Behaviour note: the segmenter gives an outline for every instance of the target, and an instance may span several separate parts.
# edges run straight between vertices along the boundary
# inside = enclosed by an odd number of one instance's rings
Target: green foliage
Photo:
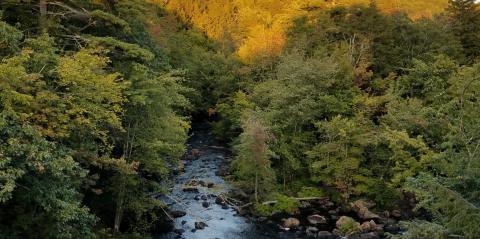
[[[293,198],[280,194],[278,194],[273,197],[275,201],[275,203],[271,204],[255,204],[255,210],[261,215],[268,216],[272,215],[276,213],[287,213],[291,215],[298,213],[300,204],[295,198]]]
[[[362,150],[369,144],[374,144],[375,139],[372,134],[373,130],[369,130],[365,121],[361,118],[351,120],[340,117],[336,117],[331,120],[317,123],[317,127],[324,138],[321,142],[314,146],[308,154],[313,161],[311,167],[313,180],[319,181],[326,185],[334,186],[341,192],[345,200],[348,200],[352,194],[361,194],[369,191],[371,186],[378,182],[370,177],[371,173],[367,168],[361,166],[365,161]]]
[[[154,43],[147,31],[147,21],[137,13],[125,10],[126,0],[109,4],[96,1],[46,2],[46,13],[36,10],[33,17],[23,14],[38,8],[39,2],[32,1],[18,2],[14,0],[0,3],[0,10],[7,10],[4,18],[7,23],[0,22],[0,143],[0,238],[95,238],[94,231],[102,228],[117,235],[122,232],[137,238],[149,232],[164,215],[159,209],[160,202],[150,195],[164,191],[159,182],[167,178],[171,166],[183,154],[189,126],[188,119],[182,115],[191,107],[185,96],[191,90],[183,85],[183,72],[171,69],[164,55]],[[136,1],[144,10],[151,6],[143,1]],[[22,31],[29,37],[24,41]],[[118,12],[112,10],[118,4]]]
[[[310,187],[304,187],[297,193],[298,197],[321,197],[325,196],[325,192],[316,188]]]
[[[271,163],[269,159],[269,155],[267,143],[269,139],[269,134],[259,120],[250,115],[249,118],[245,118],[243,122],[243,127],[245,130],[240,136],[240,142],[235,148],[237,155],[233,163],[234,171],[235,176],[241,187],[249,192],[253,192],[256,203],[258,201],[272,191],[275,179],[275,173],[271,168]]]
[[[480,43],[479,44],[480,36],[479,30],[480,28],[480,11],[478,8],[478,3],[474,0],[449,0],[448,13],[450,18],[451,26],[453,32],[458,38],[463,46],[464,51],[468,62],[473,62],[479,57]]]
[[[442,226],[438,224],[426,221],[415,220],[410,222],[401,222],[402,227],[406,228],[407,232],[402,235],[392,235],[392,238],[397,239],[447,239],[449,234],[447,230]]]
[[[427,175],[420,175],[419,177],[410,179],[406,185],[406,189],[413,191],[421,201],[417,206],[419,208],[425,208],[434,214],[435,218],[451,233],[464,236],[472,239],[478,237],[479,233],[479,229],[476,225],[480,224],[480,208],[467,200],[457,192],[451,189],[440,181]]]
[[[0,2],[0,159],[0,237],[19,238],[92,238],[94,229],[103,237],[141,238],[163,218],[160,202],[150,196],[167,191],[162,185],[185,150],[190,114],[194,117],[215,119],[213,127],[216,134],[234,145],[236,155],[233,164],[235,183],[255,199],[256,210],[266,215],[278,211],[296,213],[299,203],[292,196],[328,196],[334,201],[346,203],[351,199],[369,197],[383,209],[406,205],[402,193],[406,190],[414,193],[420,202],[416,207],[429,211],[434,222],[414,221],[406,224],[408,231],[403,238],[424,238],[456,235],[471,238],[478,237],[480,181],[480,124],[479,120],[480,64],[474,64],[479,52],[479,10],[472,0],[452,0],[447,14],[420,19],[423,2],[398,1],[411,15],[398,11],[386,15],[383,11],[392,1],[377,4],[348,6],[365,0],[340,1],[340,6],[317,0],[259,1],[167,1],[163,6],[140,0],[100,1],[96,0],[44,1],[5,0]],[[358,231],[358,223],[351,221],[341,228],[346,235]],[[431,1],[436,10],[446,2]],[[261,204],[265,200],[277,200],[274,204]],[[177,10],[177,17],[166,10]]]
[[[13,53],[19,50],[20,43],[23,37],[23,35],[21,31],[3,21],[0,21],[0,57]],[[0,16],[1,18],[1,13]]]
[[[96,220],[86,207],[81,204],[81,196],[77,189],[87,172],[69,155],[68,149],[45,140],[31,127],[21,125],[13,121],[15,117],[6,112],[1,112],[2,123],[0,130],[0,147],[1,157],[0,180],[1,184],[0,203],[0,225],[1,230],[0,237],[9,235],[9,238],[21,238],[30,237],[29,233],[35,233],[35,238],[93,238],[92,227]]]

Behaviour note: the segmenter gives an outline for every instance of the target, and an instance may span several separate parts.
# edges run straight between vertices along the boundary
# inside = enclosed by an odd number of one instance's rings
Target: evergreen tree
[[[475,0],[449,0],[449,4],[448,11],[450,15],[451,19],[451,24],[452,30],[456,36],[461,42],[468,60],[470,63],[477,59],[480,55],[480,10],[478,9],[478,5]]]

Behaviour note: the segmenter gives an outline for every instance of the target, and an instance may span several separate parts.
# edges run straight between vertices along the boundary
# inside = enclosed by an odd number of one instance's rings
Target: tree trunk
[[[39,19],[39,30],[41,34],[46,33],[48,32],[48,28],[47,11],[47,0],[40,0],[39,3],[39,14],[40,12]]]
[[[118,195],[116,206],[115,216],[114,221],[114,234],[119,234],[120,232],[120,226],[122,219],[123,215],[124,203],[125,189],[125,185],[122,183],[120,186],[120,191]]]
[[[258,171],[256,171],[255,176],[255,200],[258,204]]]

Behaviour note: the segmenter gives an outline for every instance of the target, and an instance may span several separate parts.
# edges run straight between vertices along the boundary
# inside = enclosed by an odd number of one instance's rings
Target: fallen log
[[[325,197],[304,197],[302,198],[292,198],[298,201],[305,201],[320,200],[329,199]],[[278,203],[278,201],[276,200],[270,200],[272,201],[267,201],[260,203],[263,205],[269,205]],[[245,204],[241,206],[236,207],[238,208],[243,208],[248,207],[253,205],[255,203],[250,202],[250,203]]]
[[[329,199],[325,197],[304,197],[302,198],[292,198],[298,201],[307,201],[320,200]],[[271,200],[273,201],[268,201],[260,203],[263,205],[269,205],[278,203],[278,201],[276,200]]]

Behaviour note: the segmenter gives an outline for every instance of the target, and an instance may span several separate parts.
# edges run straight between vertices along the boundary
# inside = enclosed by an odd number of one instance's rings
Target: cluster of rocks
[[[398,233],[400,229],[397,224],[397,219],[401,217],[400,211],[396,210],[389,212],[384,212],[379,214],[372,212],[371,208],[375,207],[374,203],[364,200],[359,200],[352,203],[349,210],[334,208],[334,204],[330,202],[324,201],[314,206],[310,204],[303,205],[309,207],[322,208],[324,213],[313,213],[303,218],[299,217],[290,217],[282,219],[279,226],[282,230],[291,231],[295,231],[304,235],[308,238],[329,239],[343,238],[352,239],[377,239],[384,238],[385,232]]]

